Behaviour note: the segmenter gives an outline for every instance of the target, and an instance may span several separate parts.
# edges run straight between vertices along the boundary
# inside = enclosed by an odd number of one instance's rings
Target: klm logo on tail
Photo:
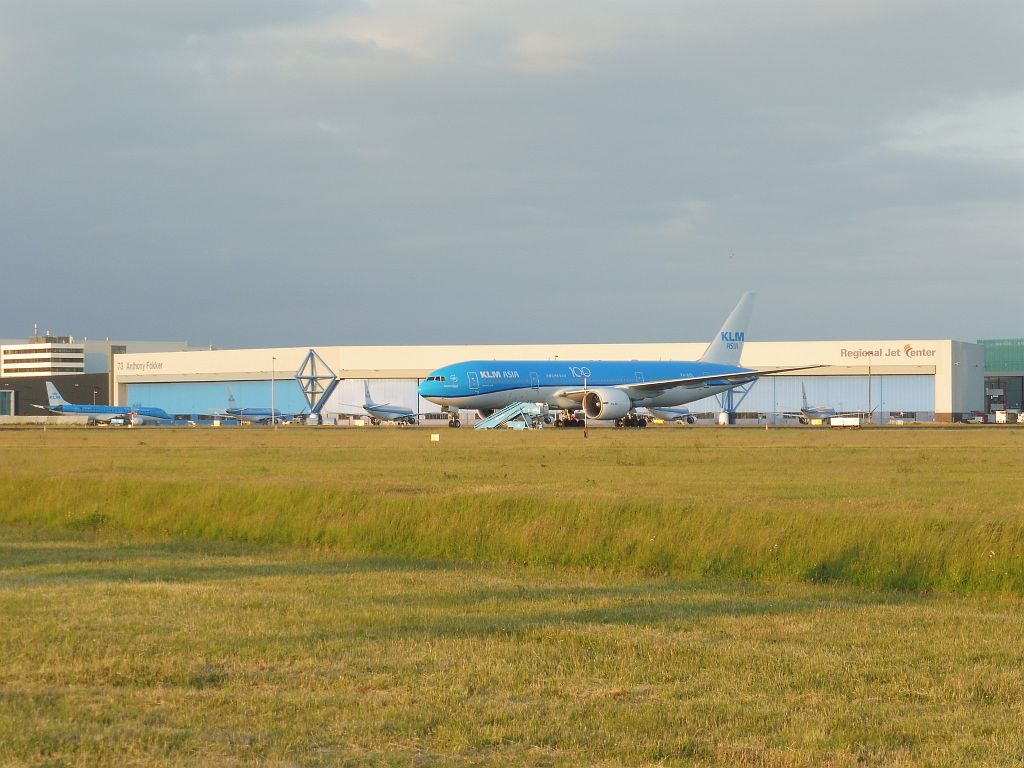
[[[720,336],[726,350],[741,350],[746,334],[742,331],[721,331]]]
[[[52,382],[47,381],[45,385],[48,397],[48,401],[50,408],[58,408],[67,404]]]
[[[703,362],[727,365],[738,366],[745,341],[745,335],[750,319],[754,297],[753,293],[747,292],[740,300],[733,311],[722,326],[717,336],[713,337],[702,358]]]

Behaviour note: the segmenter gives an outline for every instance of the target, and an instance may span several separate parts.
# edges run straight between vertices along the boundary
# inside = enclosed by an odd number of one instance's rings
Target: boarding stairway
[[[476,423],[473,429],[492,429],[504,426],[510,428],[527,429],[543,426],[546,407],[535,403],[516,402],[511,404]]]

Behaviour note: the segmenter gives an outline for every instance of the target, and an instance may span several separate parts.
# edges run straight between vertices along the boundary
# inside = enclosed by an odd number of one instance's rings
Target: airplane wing
[[[729,373],[646,382],[638,382],[615,385],[611,387],[625,391],[635,400],[655,396],[668,390],[680,387],[695,389],[718,381],[731,385],[738,385],[751,382],[763,376],[822,367],[821,365],[813,365],[765,370],[751,370]],[[571,399],[581,401],[586,390],[581,388],[561,391],[557,395]]]

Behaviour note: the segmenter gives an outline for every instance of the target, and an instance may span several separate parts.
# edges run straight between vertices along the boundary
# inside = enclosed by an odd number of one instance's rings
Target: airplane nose
[[[441,392],[439,383],[436,379],[437,375],[436,373],[432,373],[429,378],[421,382],[418,388],[419,395],[426,398],[438,396]]]

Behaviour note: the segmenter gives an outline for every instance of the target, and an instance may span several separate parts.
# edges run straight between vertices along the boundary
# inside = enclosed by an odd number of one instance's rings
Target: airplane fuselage
[[[690,423],[691,424],[696,423],[697,417],[686,408],[659,406],[648,407],[648,409],[654,416],[667,421],[674,421]]]
[[[429,401],[450,409],[454,408],[488,410],[503,407],[515,402],[543,403],[561,409],[579,408],[579,397],[565,397],[562,392],[592,389],[716,375],[729,376],[752,371],[741,367],[695,361],[497,361],[468,361],[439,369],[420,384],[420,395]],[[634,406],[678,406],[718,394],[737,385],[729,382],[712,380],[689,386],[671,386],[659,391],[631,399]]]
[[[92,417],[97,421],[108,421],[114,418],[133,416],[161,420],[171,421],[172,417],[161,408],[147,407],[109,406],[65,403],[58,405],[51,406],[47,409],[56,414],[64,414],[87,415]]]
[[[260,408],[227,408],[224,413],[230,418],[237,419],[242,421],[267,422],[273,420],[282,421],[282,413],[276,409]]]
[[[825,408],[813,407],[800,410],[802,414],[805,418],[812,419],[824,419],[833,417],[839,415],[837,411],[833,408]]]
[[[415,412],[410,409],[400,407],[371,404],[367,404],[363,406],[365,411],[373,418],[382,421],[407,421],[411,418],[415,418]]]

